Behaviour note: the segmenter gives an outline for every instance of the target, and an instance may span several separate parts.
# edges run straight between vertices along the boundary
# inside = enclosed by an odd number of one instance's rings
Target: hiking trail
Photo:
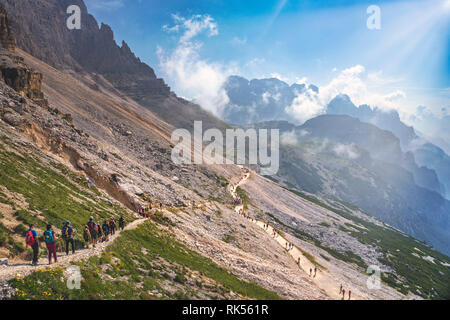
[[[113,243],[116,238],[123,232],[117,229],[114,235],[110,236],[109,241],[98,243],[94,249],[91,244],[90,248],[79,249],[73,254],[66,255],[65,252],[57,252],[58,262],[49,265],[47,256],[39,258],[37,266],[33,266],[29,263],[12,264],[0,266],[0,283],[4,282],[15,277],[21,276],[22,277],[28,275],[34,271],[45,268],[66,267],[70,265],[74,262],[87,259],[93,256],[99,256],[106,248],[108,246]],[[136,220],[135,220],[126,225],[123,231],[136,229],[137,226],[143,223],[148,219],[144,218],[141,218]],[[40,245],[40,252],[45,249],[44,241]]]
[[[296,245],[289,251],[285,249],[286,242],[291,243],[277,232],[275,239],[272,232],[276,231],[269,223],[267,229],[264,228],[265,222],[252,218],[252,222],[264,230],[275,240],[281,245],[284,249],[294,260],[296,264],[300,256],[300,264],[301,270],[305,272],[308,277],[321,289],[325,291],[328,296],[333,299],[341,300],[343,295],[339,293],[339,289],[342,282],[337,279],[326,270],[321,270],[321,268],[317,266],[317,272],[315,277],[310,276],[310,268],[312,268],[314,276],[314,269],[315,265],[304,256],[301,251]],[[229,190],[233,198],[236,199],[239,197],[236,191],[237,187],[243,184],[249,179],[251,174],[249,169],[245,169],[243,176],[236,185],[230,185]],[[352,292],[351,300],[366,299],[356,291],[358,290],[350,288]],[[243,204],[235,206],[234,211],[239,214],[240,210],[244,211]],[[346,301],[348,298],[348,288],[344,287],[346,294]]]

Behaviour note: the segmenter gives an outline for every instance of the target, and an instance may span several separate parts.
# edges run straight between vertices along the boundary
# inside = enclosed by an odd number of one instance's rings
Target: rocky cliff
[[[41,106],[47,106],[48,104],[41,89],[42,83],[42,74],[34,71],[34,70],[24,63],[24,59],[14,53],[16,42],[8,19],[8,15],[4,7],[0,3],[0,41],[2,48],[0,48],[0,56],[1,62],[0,66],[1,76],[5,83],[23,96],[28,97]]]
[[[1,4],[0,6],[0,42],[3,47],[10,51],[14,51],[15,49],[16,44],[12,29],[9,23],[7,13],[5,9]]]
[[[115,41],[113,32],[109,26],[103,23],[99,25],[93,16],[89,14],[83,0],[52,0],[44,1],[22,0],[0,0],[8,13],[15,36],[18,47],[33,56],[59,70],[69,71],[81,81],[86,81],[84,75],[88,74],[96,76],[96,85],[101,84],[114,88],[121,97],[132,99],[149,110],[168,123],[176,127],[192,129],[194,120],[202,120],[204,128],[226,128],[225,124],[199,106],[179,98],[170,91],[170,87],[161,79],[156,76],[154,70],[135,56],[127,44],[123,41],[120,47]],[[66,12],[69,5],[76,5],[80,7],[81,13],[81,30],[69,30],[66,25],[66,20],[69,16]]]
[[[116,44],[112,30],[108,25],[103,24],[99,27],[94,17],[89,14],[85,5],[82,0],[74,0],[28,1],[2,0],[3,4],[11,17],[12,24],[17,40],[17,46],[39,59],[58,69],[72,69],[76,71],[84,71],[101,74],[119,89],[139,100],[143,94],[168,96],[171,90],[162,80],[157,78],[152,68],[140,61],[131,51],[127,44],[123,42],[121,47]],[[78,5],[81,10],[81,30],[69,30],[66,25],[66,20],[69,16],[66,11],[69,5]]]

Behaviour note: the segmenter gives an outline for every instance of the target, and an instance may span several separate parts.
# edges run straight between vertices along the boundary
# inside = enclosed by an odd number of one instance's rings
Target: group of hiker
[[[94,221],[93,217],[91,216],[88,223],[84,226],[83,237],[86,246],[88,249],[91,242],[94,248],[97,242],[109,241],[109,235],[114,235],[117,228],[115,218],[111,218],[109,221],[105,220],[102,226]],[[56,240],[57,236],[53,229],[53,225],[48,224],[43,235],[43,239],[47,247],[49,264],[51,264],[53,259],[56,264],[57,261],[57,244]],[[76,250],[75,241],[75,237],[78,231],[73,227],[68,219],[61,229],[61,238],[63,241],[66,254],[68,256],[70,248],[74,255]],[[31,224],[25,235],[25,242],[27,247],[31,247],[33,252],[32,265],[36,266],[38,262],[39,252],[39,239],[38,232],[34,229],[34,225]],[[118,223],[120,231],[124,229],[125,223],[124,218],[121,216]]]
[[[339,294],[342,294],[342,299],[340,300],[345,300],[345,296],[346,290],[344,289],[342,284],[341,283],[340,288]],[[351,298],[351,290],[348,290],[348,300],[352,299]]]
[[[234,197],[233,204],[233,205],[238,206],[238,205],[242,205],[243,203],[240,197],[236,197],[235,199]]]
[[[114,218],[111,218],[109,221],[105,220],[102,225],[95,222],[92,216],[91,216],[87,224],[84,226],[83,237],[86,246],[89,248],[89,245],[91,242],[94,248],[98,242],[102,242],[109,241],[109,237],[115,234],[117,228],[117,224]],[[123,230],[125,225],[125,221],[121,215],[118,222],[118,229]]]
[[[287,242],[286,243],[285,248],[288,252],[289,251],[293,250],[294,246],[293,243]]]
[[[149,218],[150,216],[151,210],[152,212],[153,207],[152,203],[150,203],[146,206],[148,207],[142,207],[138,208],[137,213],[143,218]],[[162,202],[159,202],[159,206],[160,210],[162,210],[163,204]],[[195,201],[193,201],[193,205],[195,205]]]
[[[312,268],[310,268],[310,272],[309,276],[315,278],[317,273],[317,268],[315,265],[314,269]],[[313,273],[314,270],[314,275]]]

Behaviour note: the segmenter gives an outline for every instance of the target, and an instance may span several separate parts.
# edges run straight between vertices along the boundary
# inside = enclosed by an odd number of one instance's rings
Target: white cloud
[[[288,82],[289,80],[290,79],[282,76],[278,73],[271,73],[270,76],[271,78],[275,78],[279,80],[284,82]]]
[[[393,92],[384,96],[385,99],[390,102],[395,101],[402,99],[406,97],[406,95],[403,91],[399,90],[397,90]]]
[[[345,94],[349,96],[353,103],[357,106],[364,104],[374,107],[376,106],[384,110],[396,109],[396,105],[393,102],[406,97],[403,91],[398,90],[388,94],[380,94],[370,91],[368,85],[363,79],[365,72],[365,68],[361,65],[355,65],[342,71],[326,85],[319,88],[319,93],[316,93],[309,89],[304,92],[298,94],[291,105],[286,108],[286,112],[292,116],[298,121],[303,122],[320,114],[325,113],[328,103],[335,97],[340,94]],[[376,76],[372,75],[373,80]],[[382,74],[379,72],[378,77]]]
[[[359,156],[358,152],[357,152],[355,147],[352,145],[338,144],[333,147],[333,151],[336,155],[350,159],[357,159]]]
[[[172,27],[165,25],[163,26],[163,30],[170,32],[179,32],[180,30],[184,30],[184,32],[180,39],[181,43],[187,42],[204,31],[208,31],[208,36],[213,36],[218,35],[218,29],[217,25],[212,17],[208,15],[195,15],[188,19],[185,18],[176,14],[172,14],[172,17],[175,23]]]
[[[262,95],[262,99],[265,104],[267,104],[271,101],[269,99],[271,98],[276,101],[279,101],[281,97],[281,93],[277,92],[276,94],[272,94],[269,92],[264,92]]]
[[[306,84],[308,82],[308,78],[306,77],[301,77],[303,78],[296,77],[295,79],[295,83],[298,84]]]
[[[178,45],[169,53],[164,52],[162,48],[158,47],[157,53],[159,58],[161,69],[177,94],[188,97],[215,115],[220,116],[224,107],[229,101],[228,97],[223,87],[223,85],[229,75],[236,73],[233,69],[218,63],[213,63],[201,58],[199,53],[203,43],[193,41],[193,38],[205,32],[209,36],[214,36],[219,34],[217,25],[213,18],[208,15],[195,15],[189,19],[176,15],[172,15],[175,25],[170,27],[166,25],[162,28],[168,32],[183,33],[180,37]]]
[[[293,130],[291,131],[282,133],[281,138],[281,142],[282,144],[293,145],[297,144],[298,141],[297,138],[295,130]]]
[[[231,40],[231,44],[235,45],[236,46],[242,46],[246,44],[247,42],[247,38],[245,37],[243,38],[235,37]]]

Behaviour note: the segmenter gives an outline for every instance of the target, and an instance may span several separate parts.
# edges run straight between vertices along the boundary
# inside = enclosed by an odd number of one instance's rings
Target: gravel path
[[[0,266],[0,283],[4,282],[12,278],[20,276],[25,276],[40,268],[47,267],[67,267],[74,262],[87,259],[93,256],[99,256],[105,249],[109,245],[120,235],[121,231],[116,231],[115,235],[111,236],[109,241],[97,244],[95,248],[91,247],[87,249],[80,249],[73,254],[65,255],[65,253],[58,253],[58,262],[51,265],[48,264],[48,257],[40,257],[37,267],[27,263],[6,265]],[[133,230],[148,219],[137,219],[126,226],[123,230]],[[40,246],[42,251],[43,245],[42,243]]]
[[[317,272],[314,276],[314,271],[315,265],[304,256],[300,250],[300,249],[294,246],[292,250],[287,251],[297,264],[297,262],[300,257],[300,267],[317,286],[319,288],[325,291],[330,298],[335,299],[342,299],[342,295],[339,292],[339,288],[341,284],[333,275],[326,271],[317,269]],[[286,243],[290,242],[276,232],[274,228],[269,224],[265,227],[266,223],[255,219],[251,219],[252,222],[264,230],[286,250]],[[234,199],[239,198],[236,191],[237,187],[245,183],[250,178],[250,172],[246,168],[245,174],[236,185],[230,185],[229,190]],[[355,300],[366,299],[369,297],[363,297],[357,292],[352,292],[351,298]],[[239,214],[241,209],[243,210],[243,205],[235,206],[234,211]],[[310,277],[310,270],[312,270],[312,274]],[[348,295],[347,293],[346,299],[348,299]]]

